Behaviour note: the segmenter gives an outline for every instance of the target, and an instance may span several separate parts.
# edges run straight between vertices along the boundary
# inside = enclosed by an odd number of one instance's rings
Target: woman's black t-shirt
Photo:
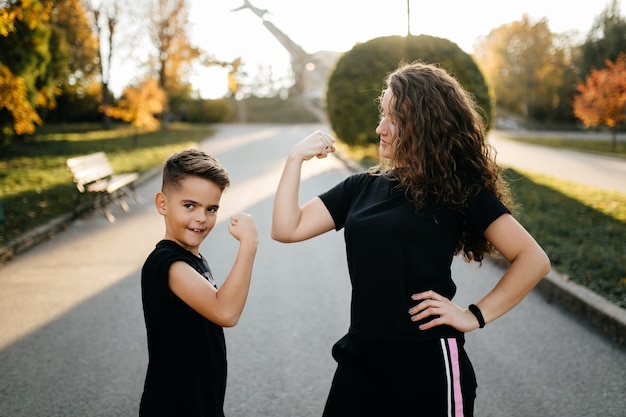
[[[147,335],[149,360],[144,389],[140,405],[139,416],[196,416],[217,417],[224,416],[223,411],[227,371],[225,340],[222,327],[206,319],[186,304],[169,289],[168,271],[173,262],[184,261],[213,284],[213,280],[208,265],[204,259],[196,256],[171,240],[161,240],[143,265],[141,281],[142,298]]]
[[[427,331],[418,330],[419,322],[411,322],[408,310],[415,305],[410,295],[423,291],[432,290],[450,299],[455,295],[456,287],[451,276],[451,265],[465,220],[475,232],[481,234],[496,218],[509,211],[492,192],[485,189],[468,201],[467,208],[464,212],[451,208],[439,207],[431,202],[418,209],[407,197],[396,181],[385,175],[373,175],[366,172],[351,176],[328,191],[319,196],[331,214],[337,230],[344,229],[348,268],[352,285],[351,319],[350,332],[361,337],[385,341],[416,341],[442,337],[460,337],[460,332],[449,326],[439,326]]]

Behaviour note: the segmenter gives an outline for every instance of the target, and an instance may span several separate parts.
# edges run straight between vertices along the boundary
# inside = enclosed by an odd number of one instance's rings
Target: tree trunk
[[[611,128],[612,143],[611,144],[611,150],[614,154],[617,150],[617,130],[616,126],[615,126]]]

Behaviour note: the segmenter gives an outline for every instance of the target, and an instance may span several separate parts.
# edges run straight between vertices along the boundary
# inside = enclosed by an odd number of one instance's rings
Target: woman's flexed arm
[[[289,154],[276,192],[273,211],[272,228],[271,234],[273,239],[285,243],[302,241],[318,235],[334,228],[334,223],[330,214],[320,199],[316,197],[300,207],[299,202],[299,189],[301,178],[301,170],[303,162],[315,158],[325,158],[328,153],[335,152],[334,143],[335,139],[330,135],[321,131],[316,131],[295,145]]]

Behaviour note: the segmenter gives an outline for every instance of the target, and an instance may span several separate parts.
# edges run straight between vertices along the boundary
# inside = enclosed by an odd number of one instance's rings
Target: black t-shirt
[[[225,341],[222,327],[211,322],[196,312],[175,295],[169,288],[168,272],[171,265],[177,261],[185,261],[214,285],[208,265],[204,259],[196,256],[171,240],[161,240],[143,265],[141,282],[142,298],[147,335],[149,360],[144,389],[140,406],[140,416],[191,416],[222,417],[225,391],[227,366]]]
[[[360,173],[351,176],[328,191],[319,196],[331,214],[337,230],[344,228],[348,267],[352,286],[351,319],[350,332],[361,337],[386,341],[416,341],[442,337],[457,337],[462,333],[448,326],[439,326],[427,331],[418,330],[419,323],[411,322],[408,310],[417,303],[410,298],[412,294],[428,290],[433,290],[450,299],[455,295],[456,287],[451,276],[451,265],[456,247],[461,235],[464,222],[468,222],[475,232],[481,234],[499,216],[509,211],[492,192],[485,189],[468,201],[467,209],[463,211],[437,206],[431,201],[419,209],[407,197],[396,181],[386,175],[382,176]]]

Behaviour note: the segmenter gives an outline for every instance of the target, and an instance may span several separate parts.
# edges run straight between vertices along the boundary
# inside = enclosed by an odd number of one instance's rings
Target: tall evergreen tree
[[[585,41],[581,46],[581,51],[579,65],[579,77],[583,78],[589,74],[592,69],[601,69],[605,67],[606,60],[615,61],[621,53],[626,52],[626,20],[621,14],[618,0],[613,0],[594,20],[594,24]]]

